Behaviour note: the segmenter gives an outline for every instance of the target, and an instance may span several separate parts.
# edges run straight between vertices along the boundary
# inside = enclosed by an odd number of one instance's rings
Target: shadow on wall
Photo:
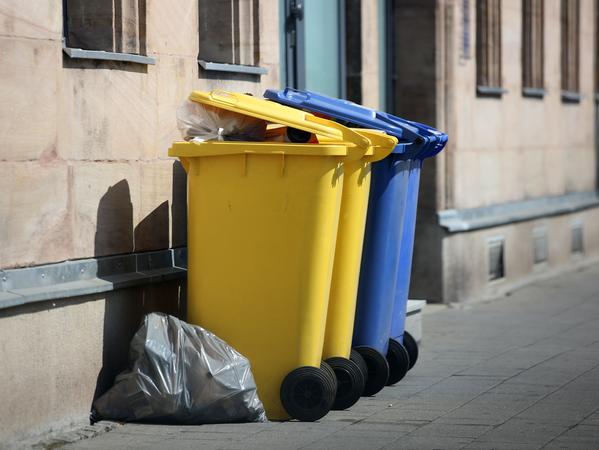
[[[164,201],[144,218],[134,228],[133,211],[130,188],[127,180],[122,180],[110,187],[100,200],[97,212],[97,228],[95,238],[95,256],[120,254],[153,250],[166,249],[170,246],[169,234],[172,228],[172,247],[186,245],[186,174],[179,162],[174,162],[172,169],[172,205],[169,212],[169,201]],[[184,319],[185,280],[178,280],[158,284],[148,285],[115,291],[106,296],[103,326],[103,336],[102,367],[97,378],[94,400],[111,387],[117,374],[127,368],[129,343],[145,315],[151,312],[159,311],[179,317]]]

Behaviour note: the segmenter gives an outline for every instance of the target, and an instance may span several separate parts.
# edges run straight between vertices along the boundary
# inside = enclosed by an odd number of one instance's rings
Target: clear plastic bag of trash
[[[248,360],[218,337],[201,327],[188,324],[172,316],[159,313],[152,313],[147,315],[130,343],[129,368],[116,377],[114,385],[93,403],[92,416],[93,421],[105,419],[132,422],[146,422],[172,424],[194,424],[240,422],[267,422],[263,406],[257,394],[256,386]]]
[[[239,113],[187,100],[177,109],[177,118],[178,126],[184,140],[197,142],[212,141],[264,141],[267,123],[266,121]]]

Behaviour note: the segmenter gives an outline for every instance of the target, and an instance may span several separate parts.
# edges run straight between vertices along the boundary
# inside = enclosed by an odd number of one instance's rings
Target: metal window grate
[[[533,230],[533,260],[534,264],[541,264],[547,261],[548,257],[548,242],[546,230],[543,228],[540,228]]]
[[[580,222],[572,225],[571,230],[571,254],[582,254],[584,251],[583,227],[583,226]]]
[[[491,281],[504,278],[505,274],[504,253],[504,246],[505,240],[502,238],[495,238],[489,239],[487,244],[488,246],[488,279]]]

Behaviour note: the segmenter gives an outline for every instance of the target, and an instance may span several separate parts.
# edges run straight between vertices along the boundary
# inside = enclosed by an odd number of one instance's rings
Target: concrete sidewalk
[[[374,397],[363,399],[349,411],[331,413],[318,423],[277,423],[181,427],[175,426],[119,425],[114,430],[66,447],[70,449],[140,448],[165,449],[411,449],[476,449],[599,448],[599,265],[528,286],[503,299],[488,303],[441,309],[424,316],[424,338],[420,359],[409,375],[396,386],[387,388]]]

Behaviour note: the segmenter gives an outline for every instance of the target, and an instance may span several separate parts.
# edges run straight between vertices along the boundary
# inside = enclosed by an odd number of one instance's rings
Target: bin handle
[[[370,152],[363,158],[367,162],[374,162],[382,160],[390,154],[398,143],[398,141],[396,137],[386,134],[384,131],[368,129],[355,129],[370,140],[371,144],[372,152]]]
[[[364,137],[359,133],[334,121],[309,114],[307,114],[305,119],[311,122],[331,128],[333,128],[340,132],[343,143],[350,144],[366,152],[369,148],[371,144],[368,138]]]
[[[222,103],[230,105],[236,105],[238,102],[238,98],[230,93],[226,91],[222,90],[214,90],[209,93],[212,100]]]

